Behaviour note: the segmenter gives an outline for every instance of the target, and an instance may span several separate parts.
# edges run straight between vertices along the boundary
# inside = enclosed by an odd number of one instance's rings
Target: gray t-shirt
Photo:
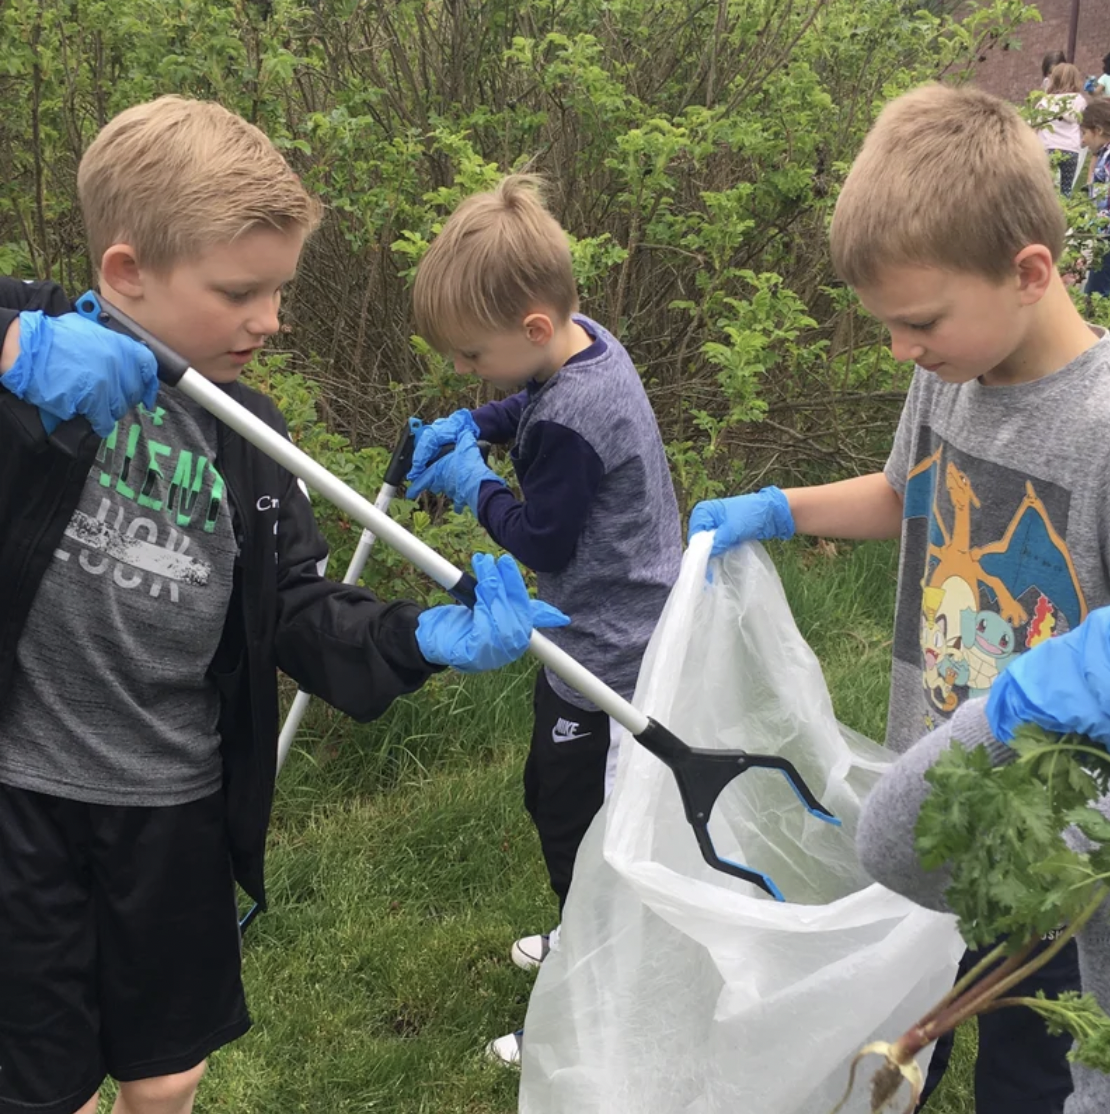
[[[219,699],[207,671],[221,636],[230,598],[237,547],[224,482],[215,469],[216,420],[179,392],[163,390],[153,413],[140,407],[126,415],[101,445],[77,507],[42,582],[18,644],[12,685],[0,713],[0,783],[97,804],[165,806],[196,800],[220,788],[222,773],[217,726]]]
[[[516,443],[525,452],[532,427],[541,422],[555,422],[574,431],[590,444],[605,470],[570,563],[559,573],[537,573],[538,596],[572,616],[571,626],[544,631],[547,636],[628,699],[635,689],[640,661],[680,569],[682,541],[678,507],[658,425],[637,370],[623,345],[598,323],[579,315],[591,334],[604,342],[604,352],[596,358],[577,360],[565,366],[538,391],[522,413]],[[593,704],[548,669],[547,677],[557,694],[576,706],[593,711]]]
[[[1110,338],[1098,332],[1100,339],[1071,364],[1039,380],[1012,386],[952,385],[919,368],[915,374],[884,475],[904,500],[887,745],[900,753],[948,718],[966,700],[987,694],[994,679],[1018,654],[1042,640],[1075,627],[1090,609],[1110,603]]]

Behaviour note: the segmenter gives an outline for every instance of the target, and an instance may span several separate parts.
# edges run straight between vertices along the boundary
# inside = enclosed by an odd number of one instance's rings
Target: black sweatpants
[[[1049,1037],[1043,1019],[1026,1008],[1013,1007],[980,1016],[978,1020],[979,1044],[974,1077],[975,1114],[1060,1114],[1074,1087],[1067,1056],[1073,1040],[1069,1035]],[[1032,997],[1040,989],[1051,999],[1068,990],[1080,990],[1077,945],[1073,939],[1041,969],[1007,993],[1008,997]],[[953,1044],[952,1033],[938,1041],[931,1061],[922,1099],[921,1107],[939,1084],[947,1067]],[[962,977],[986,956],[988,950],[966,952],[960,965],[958,977]]]
[[[604,801],[606,772],[612,732],[610,717],[602,711],[586,711],[566,701],[555,692],[541,668],[534,689],[534,720],[531,745],[524,771],[524,801],[538,832],[552,888],[558,898],[561,912],[569,890],[576,855],[590,823]]]

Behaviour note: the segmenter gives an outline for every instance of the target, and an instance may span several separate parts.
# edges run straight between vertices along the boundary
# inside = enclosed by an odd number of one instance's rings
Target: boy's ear
[[[1014,259],[1017,276],[1019,298],[1022,305],[1034,305],[1043,298],[1056,274],[1056,266],[1049,247],[1039,244],[1031,244],[1022,249]]]
[[[534,344],[543,346],[550,342],[554,334],[554,325],[549,315],[539,312],[529,313],[524,319],[523,327],[528,340]]]
[[[110,246],[105,252],[101,261],[100,273],[102,281],[115,292],[133,298],[141,297],[143,290],[142,275],[135,252],[128,244],[120,243]]]

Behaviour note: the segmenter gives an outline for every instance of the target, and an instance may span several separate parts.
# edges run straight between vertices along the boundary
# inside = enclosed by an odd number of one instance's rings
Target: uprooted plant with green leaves
[[[934,1007],[892,1043],[875,1042],[862,1049],[853,1062],[847,1092],[832,1114],[846,1106],[860,1061],[872,1054],[885,1059],[871,1081],[871,1114],[891,1108],[907,1089],[906,1114],[916,1109],[924,1082],[915,1057],[930,1044],[969,1018],[1000,1009],[1027,1007],[1044,1018],[1049,1034],[1070,1034],[1075,1040],[1070,1059],[1110,1075],[1110,1019],[1092,994],[1068,992],[1057,998],[1012,996],[1010,992],[1060,951],[1090,920],[1110,894],[1110,820],[1094,805],[1110,788],[1110,757],[1103,748],[1078,735],[1059,736],[1034,726],[1020,727],[1012,742],[1015,761],[995,766],[984,746],[970,750],[955,742],[925,775],[932,788],[921,809],[915,830],[917,855],[926,871],[947,867],[952,877],[945,898],[958,917],[960,934],[970,947],[995,946]]]

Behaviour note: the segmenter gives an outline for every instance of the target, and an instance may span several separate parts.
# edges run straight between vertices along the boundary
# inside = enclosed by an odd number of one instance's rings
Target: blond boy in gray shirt
[[[691,531],[715,529],[715,551],[746,541],[806,533],[829,537],[902,539],[887,744],[900,752],[980,695],[1030,646],[1079,625],[1089,609],[1110,601],[1110,487],[1110,341],[1081,319],[1056,269],[1067,227],[1044,150],[1012,106],[981,91],[932,85],[908,93],[886,107],[867,138],[838,200],[830,237],[834,265],[868,311],[889,330],[893,356],[915,363],[915,372],[893,452],[883,472],[816,487],[761,492],[698,505],[691,518]],[[1008,1010],[981,1019],[976,1076],[977,1114],[1059,1114],[1072,1090],[1066,1039],[1048,1037],[1042,1022],[1027,1011]],[[1038,986],[1051,995],[1079,986],[1075,949],[1069,947],[1043,969]],[[926,1092],[940,1080],[948,1051],[938,1046]]]

